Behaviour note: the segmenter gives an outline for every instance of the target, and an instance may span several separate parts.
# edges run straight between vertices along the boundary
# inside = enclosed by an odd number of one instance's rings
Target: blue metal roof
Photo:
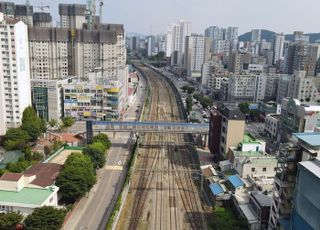
[[[235,175],[229,176],[228,179],[234,188],[236,188],[240,187],[244,185],[244,183],[238,175],[237,174]]]
[[[220,194],[223,193],[224,193],[224,191],[221,186],[220,184],[216,183],[212,184],[210,184],[209,187],[211,191],[215,196]]]
[[[320,145],[320,133],[312,132],[314,133],[296,133],[292,134],[295,136],[299,139],[303,141],[312,146],[319,147]]]

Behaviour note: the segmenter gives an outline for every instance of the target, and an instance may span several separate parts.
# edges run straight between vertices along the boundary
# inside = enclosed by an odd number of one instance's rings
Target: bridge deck
[[[175,122],[148,122],[150,121],[142,122],[136,122],[116,121],[110,122],[112,121],[88,121],[92,123],[92,132],[103,131],[107,131],[126,132],[130,131],[139,132],[160,132],[183,133],[209,133],[209,124],[195,124]]]

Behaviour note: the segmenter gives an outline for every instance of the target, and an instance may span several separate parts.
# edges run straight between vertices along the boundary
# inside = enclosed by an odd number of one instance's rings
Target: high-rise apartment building
[[[15,4],[12,2],[0,2],[0,13],[1,11],[4,15],[5,16],[13,18],[15,14]]]
[[[201,35],[192,34],[191,36],[187,36],[186,38],[185,49],[185,61],[184,61],[188,76],[200,77],[201,76],[201,72],[202,66],[205,62],[209,60],[210,56],[209,48],[210,44],[210,40],[206,37]]]
[[[52,27],[52,15],[51,17],[50,13],[42,12],[35,12],[33,15],[33,26],[36,27]]]
[[[306,41],[302,40],[298,40],[300,41],[296,41],[293,43],[289,44],[288,49],[286,53],[285,59],[286,61],[286,65],[285,72],[289,74],[293,74],[294,71],[305,70],[307,69],[308,46],[309,45]]]
[[[23,22],[29,26],[33,26],[33,6],[29,5],[30,6],[24,5],[15,5],[15,10],[14,17],[19,20]]]
[[[27,27],[23,22],[10,18],[4,19],[3,13],[0,13],[0,81],[0,135],[4,135],[7,129],[13,127],[17,127],[21,125],[21,121],[24,109],[31,105],[30,73],[29,68],[28,32]]]
[[[169,47],[171,42],[171,55],[170,53],[171,59],[171,65],[183,65],[184,59],[185,45],[185,41],[186,37],[191,35],[191,27],[190,22],[184,21],[185,20],[180,20],[179,22],[170,26],[169,27],[167,37],[167,56],[170,49]]]
[[[317,65],[319,65],[320,61],[320,44],[318,43],[313,43],[315,44],[310,44],[308,48],[307,55],[307,60],[306,67],[307,75],[310,76],[316,76],[317,72]]]
[[[78,4],[59,4],[59,8],[60,22],[62,28],[68,28],[79,29],[83,28],[83,24],[86,23],[86,19],[85,15],[86,11],[86,5]]]
[[[253,42],[260,43],[261,39],[261,30],[259,29],[253,29],[251,32],[251,41]]]
[[[212,54],[222,55],[224,58],[224,60],[228,60],[229,54],[231,51],[235,51],[237,49],[238,41],[238,27],[234,27],[220,28],[216,26],[211,26],[205,29],[205,36],[209,38],[210,38],[211,42],[210,50]],[[226,63],[226,61],[223,62]]]
[[[221,87],[221,81],[223,76],[224,78],[224,67],[220,59],[216,56],[214,56],[210,61],[206,62],[202,65],[201,78],[201,84],[205,87],[209,89],[220,89]]]
[[[280,34],[275,34],[273,47],[274,51],[274,57],[273,64],[277,64],[278,61],[283,58],[284,48],[285,35],[282,33]]]
[[[155,55],[156,49],[156,40],[155,36],[148,36],[147,39],[147,54],[149,57]]]
[[[36,27],[32,27],[28,29],[29,31],[29,43],[30,63],[31,79],[56,79],[70,75],[71,75],[69,69],[73,67],[72,63],[69,59],[68,52],[70,40],[69,39],[69,30],[62,28],[52,28]]]
[[[103,74],[107,74],[110,76],[117,76],[118,67],[126,65],[126,55],[123,25],[111,24],[101,24],[99,29],[93,30],[82,29],[70,30],[66,28],[47,28],[35,27],[29,28],[29,37],[31,76],[34,79],[56,79],[68,76],[77,76],[83,79],[88,77],[90,70],[101,66]]]
[[[217,27],[218,26],[211,26],[205,29],[205,36],[211,39],[212,40],[224,40],[225,34],[225,29]]]

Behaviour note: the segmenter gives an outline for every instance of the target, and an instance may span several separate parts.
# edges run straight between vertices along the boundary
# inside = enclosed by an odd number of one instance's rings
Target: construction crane
[[[95,18],[95,0],[87,0],[87,4],[86,17],[88,28],[90,30],[92,30],[94,26],[95,22],[94,24]]]
[[[86,15],[87,19],[88,29],[93,29],[95,24],[96,9],[96,0],[92,0],[87,0],[87,8]],[[104,0],[98,0],[97,1],[99,1],[99,12],[100,22],[102,19],[102,11],[104,3]]]
[[[36,8],[39,8],[43,14],[45,8],[50,9],[50,6],[48,5],[44,5],[41,1],[41,4],[37,6],[33,6]]]
[[[103,0],[99,0],[99,17],[101,22],[102,20],[102,10],[104,3],[104,1]]]

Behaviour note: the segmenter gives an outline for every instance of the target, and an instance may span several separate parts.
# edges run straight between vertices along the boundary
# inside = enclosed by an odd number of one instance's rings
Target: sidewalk
[[[72,212],[63,229],[68,230],[77,229],[75,230],[84,229],[88,229],[93,230],[98,229],[102,229],[110,215],[116,202],[116,198],[120,193],[127,173],[126,162],[129,155],[130,139],[129,141],[130,133],[122,133],[117,135],[114,140],[109,134],[112,145],[108,153],[107,160],[105,167],[101,169],[97,173],[97,182],[88,194],[80,200]],[[140,108],[142,108],[146,87],[143,83],[143,88],[140,88],[142,82],[144,83],[142,78],[139,85],[139,89],[133,104],[126,113],[124,120],[129,121],[135,121],[138,113],[135,112],[140,104]]]

